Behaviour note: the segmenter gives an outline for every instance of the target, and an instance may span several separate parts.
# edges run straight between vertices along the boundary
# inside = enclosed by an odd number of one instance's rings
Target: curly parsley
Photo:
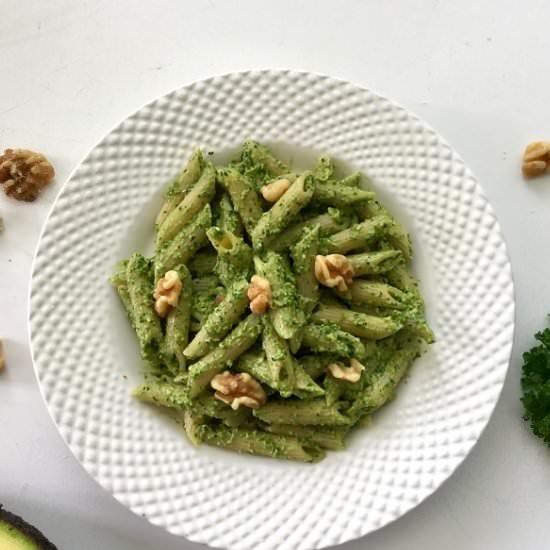
[[[523,354],[523,364],[521,381],[523,393],[524,419],[529,422],[534,434],[544,440],[546,444],[550,447],[550,327],[536,334],[535,338],[540,344]]]

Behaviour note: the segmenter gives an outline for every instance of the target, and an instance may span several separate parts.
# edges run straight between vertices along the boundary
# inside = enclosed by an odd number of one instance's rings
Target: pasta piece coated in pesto
[[[268,424],[265,428],[268,432],[283,435],[285,435],[307,440],[325,449],[332,450],[341,450],[345,448],[345,437],[348,432],[348,428],[313,426],[287,425],[283,424]]]
[[[292,437],[264,432],[259,430],[245,429],[231,429],[221,426],[215,427],[204,425],[200,431],[200,438],[205,443],[238,452],[275,458],[293,460],[304,462],[316,462],[324,458],[324,452],[312,442]]]
[[[184,409],[189,404],[189,398],[186,387],[171,383],[154,380],[149,380],[133,390],[132,395],[141,401],[160,406],[180,409]]]
[[[243,232],[243,225],[238,213],[233,207],[233,205],[227,193],[223,193],[219,199],[217,207],[216,225],[221,229],[232,233],[238,236],[242,236]]]
[[[255,250],[262,250],[269,239],[271,239],[283,231],[292,221],[301,209],[307,205],[312,197],[315,185],[311,172],[305,172],[293,182],[285,193],[273,205],[267,212],[263,213],[251,233],[252,244]]]
[[[188,409],[192,414],[209,418],[214,418],[220,420],[226,425],[230,427],[236,427],[244,425],[248,423],[252,416],[250,409],[243,407],[235,410],[220,401],[210,394],[204,394],[190,400],[188,405]]]
[[[250,416],[250,412],[244,408],[235,411],[217,399],[212,395],[205,395],[195,399],[190,398],[187,387],[182,385],[169,382],[162,382],[154,380],[149,380],[133,390],[132,395],[141,401],[158,406],[166,407],[181,410],[189,410],[193,415],[204,416],[220,420],[229,426],[238,426],[243,424]]]
[[[355,172],[344,178],[336,182],[337,185],[347,187],[358,187],[361,181],[362,177],[361,173],[357,172]]]
[[[305,371],[302,366],[293,359],[294,381],[294,389],[291,391],[286,381],[277,378],[278,369],[269,363],[264,352],[250,352],[242,355],[236,367],[237,371],[246,372],[257,380],[273,389],[286,396],[294,395],[303,398],[312,398],[324,395],[324,389],[317,384],[313,380]]]
[[[346,382],[336,379],[331,376],[326,376],[324,380],[323,386],[325,391],[325,398],[327,406],[331,406],[335,405],[344,393],[344,385]]]
[[[176,207],[169,214],[159,227],[157,237],[157,248],[159,248],[166,242],[174,238],[181,229],[191,222],[194,216],[199,212],[210,202],[214,195],[215,189],[216,171],[212,164],[207,164],[204,169],[199,179]]]
[[[186,434],[188,438],[194,446],[199,446],[202,442],[200,436],[200,428],[205,422],[205,417],[200,415],[194,415],[190,410],[185,410],[183,414],[183,423]]]
[[[207,236],[218,255],[217,261],[214,270],[226,288],[232,285],[236,280],[243,279],[249,279],[252,273],[252,249],[246,244],[242,238],[238,237],[230,231],[225,231],[217,227],[212,227],[207,232]]]
[[[381,282],[359,279],[355,279],[349,287],[348,291],[343,294],[344,298],[356,303],[401,310],[407,308],[407,303],[408,295],[395,287]]]
[[[375,275],[387,272],[403,262],[403,256],[400,250],[387,249],[383,250],[359,253],[347,256],[347,258],[354,271],[354,277],[360,277],[366,275]]]
[[[332,353],[341,357],[354,358],[361,360],[364,356],[366,352],[365,347],[359,338],[342,329],[336,324],[332,322],[318,322],[309,324],[304,327],[303,345],[314,352],[321,353]]]
[[[415,331],[415,333],[427,343],[434,343],[435,337],[425,318],[424,308],[425,310],[424,302],[419,290],[418,283],[413,275],[403,266],[399,265],[386,273],[385,276],[389,283],[406,293],[410,296],[407,313],[403,315],[403,319],[405,326]]]
[[[278,382],[275,377],[275,373],[269,364],[263,350],[247,352],[241,356],[235,368],[237,371],[247,373],[258,381],[274,389],[277,389]]]
[[[136,327],[133,316],[134,315],[127,282],[126,272],[128,261],[126,260],[119,263],[115,272],[109,280],[111,284],[116,291],[131,323],[132,327]]]
[[[303,335],[302,334],[302,329],[301,329],[295,333],[288,341],[290,350],[293,354],[297,354],[301,348]]]
[[[306,318],[303,306],[296,287],[296,281],[287,258],[283,255],[268,250],[263,257],[254,256],[254,264],[257,274],[269,281],[272,292],[272,305],[269,314],[276,332],[284,339],[292,339],[305,323]]]
[[[404,343],[401,348],[396,350],[391,356],[382,369],[378,369],[370,375],[367,381],[365,389],[358,395],[355,401],[349,410],[349,415],[353,417],[367,412],[370,414],[382,406],[393,397],[397,386],[404,376],[415,358],[420,355],[422,348],[422,344],[421,340],[412,338],[408,343]]]
[[[192,317],[202,324],[208,317],[225,295],[225,290],[216,276],[206,276],[194,279],[192,284],[193,288],[192,312]]]
[[[368,219],[362,222],[340,232],[332,235],[323,241],[321,248],[323,254],[345,254],[352,250],[364,248],[375,239],[385,234],[385,231],[391,223],[391,219],[386,216],[378,216]]]
[[[411,273],[402,265],[398,265],[386,273],[385,276],[390,284],[403,291],[415,296],[420,297],[420,295],[417,281]]]
[[[209,275],[204,275],[193,279],[192,283],[193,289],[194,294],[198,294],[202,292],[208,292],[214,294],[218,292],[223,291],[223,288],[220,281],[216,275],[211,274]]]
[[[154,262],[155,266],[155,280],[161,279],[167,271],[181,264],[185,264],[207,241],[206,234],[206,230],[211,226],[212,220],[210,205],[206,204],[194,221],[187,225],[171,240],[166,243],[157,251]]]
[[[214,251],[205,249],[204,251],[200,251],[193,256],[187,264],[188,267],[194,277],[200,277],[212,274],[216,263],[217,257],[216,253]]]
[[[295,385],[295,367],[294,360],[291,354],[286,341],[277,334],[269,317],[264,315],[262,318],[263,331],[262,332],[262,346],[266,356],[271,372],[271,377],[273,381],[273,387],[279,391],[282,396],[287,397],[291,395]]]
[[[315,354],[303,356],[299,359],[299,362],[305,372],[314,380],[319,378],[326,372],[327,368],[330,364],[338,361],[340,359],[335,354],[327,353],[318,353],[320,354]]]
[[[401,251],[404,257],[407,262],[411,260],[413,254],[411,241],[409,235],[401,223],[397,221],[381,203],[375,200],[360,204],[356,208],[362,219],[371,218],[382,215],[388,217],[391,221],[386,232],[386,237],[394,247]]]
[[[335,324],[345,331],[362,338],[376,340],[384,338],[393,334],[402,328],[402,324],[390,317],[380,317],[352,311],[343,307],[335,307],[331,306],[321,308],[312,315],[312,320],[330,322]]]
[[[258,194],[246,177],[241,174],[234,168],[228,168],[218,173],[219,179],[222,184],[228,193],[235,208],[239,215],[248,233],[250,235],[262,214],[261,203]]]
[[[253,412],[254,416],[267,423],[272,424],[302,425],[315,426],[347,426],[351,424],[351,419],[341,413],[336,406],[328,407],[323,398],[309,400],[291,399],[274,401],[270,401],[258,409]]]
[[[171,310],[166,319],[165,337],[162,354],[166,364],[172,371],[175,375],[180,369],[185,369],[186,361],[183,352],[188,343],[192,303],[192,279],[189,271],[183,264],[176,269],[182,285],[182,287],[176,307]]]
[[[303,399],[311,399],[317,397],[323,396],[325,393],[324,389],[315,382],[296,359],[293,359],[294,363],[295,379],[295,387],[292,393],[296,396]]]
[[[188,191],[199,178],[201,174],[204,164],[203,154],[201,150],[197,149],[193,153],[184,169],[173,182],[170,186],[166,194],[165,201],[156,219],[156,226],[159,227],[167,217],[177,206],[183,199]]]
[[[393,246],[401,251],[406,261],[409,262],[413,256],[413,251],[410,236],[403,226],[392,217],[392,221],[386,231],[386,237]]]
[[[236,281],[229,289],[223,300],[212,312],[205,320],[200,330],[189,344],[183,351],[184,356],[190,359],[196,359],[201,357],[213,348],[229,331],[234,324],[236,324],[249,305],[247,294],[248,284],[246,280],[242,279]]]
[[[334,164],[331,158],[327,156],[321,156],[318,160],[315,168],[313,171],[313,175],[317,181],[326,182],[333,178],[335,169]]]
[[[339,207],[343,207],[371,200],[376,196],[373,192],[364,190],[357,187],[341,185],[337,182],[317,182],[315,188],[312,199],[314,204],[324,204]]]
[[[161,327],[159,319],[155,313],[153,305],[153,286],[151,262],[136,252],[130,258],[127,265],[126,274],[129,295],[132,306],[134,324],[140,347],[142,357],[153,364],[158,364],[158,355],[163,339]]]
[[[426,319],[422,316],[417,316],[416,318],[414,317],[407,319],[406,316],[403,320],[404,327],[408,329],[428,344],[431,344],[435,342],[435,336]]]
[[[251,314],[237,325],[229,335],[221,342],[219,346],[194,364],[190,365],[189,369],[188,384],[191,397],[195,397],[204,390],[214,376],[220,372],[254,344],[261,332],[261,323],[259,318]]]
[[[241,161],[245,167],[261,166],[263,169],[267,177],[275,177],[283,175],[290,172],[290,168],[284,163],[275,157],[266,146],[251,140],[249,140],[244,143],[241,154]]]
[[[315,258],[318,252],[319,238],[319,226],[318,225],[305,229],[302,237],[291,249],[291,253],[293,260],[294,271],[296,275],[296,285],[298,293],[302,296],[305,309],[308,315],[313,311],[319,299],[319,286],[318,281],[315,275]]]
[[[280,234],[274,239],[269,241],[267,247],[276,252],[281,252],[295,244],[301,238],[303,231],[307,228],[319,225],[319,237],[325,237],[342,230],[350,225],[350,217],[343,214],[341,210],[329,207],[326,213],[315,216],[294,224]]]

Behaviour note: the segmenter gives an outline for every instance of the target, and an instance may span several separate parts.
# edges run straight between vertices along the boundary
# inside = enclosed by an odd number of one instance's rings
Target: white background
[[[199,547],[161,531],[123,508],[91,480],[64,445],[43,405],[33,372],[27,338],[27,295],[32,258],[45,217],[64,181],[83,156],[114,125],[148,101],[179,86],[216,74],[254,68],[289,68],[323,73],[369,87],[399,102],[427,120],[459,151],[478,177],[496,211],[508,244],[516,283],[517,319],[515,349],[503,393],[485,433],[466,461],[436,494],[398,521],[358,541],[343,545],[345,549],[413,550],[546,548],[550,539],[550,450],[532,436],[520,416],[520,353],[533,344],[533,332],[545,326],[550,307],[550,176],[526,184],[519,173],[519,157],[527,141],[550,138],[549,95],[550,3],[545,1],[325,1],[179,0],[141,1],[0,0],[0,148],[23,147],[46,153],[57,169],[56,182],[33,204],[18,203],[0,195],[0,212],[7,228],[0,238],[0,335],[4,340],[9,368],[0,377],[0,502],[39,525],[61,549],[190,549]],[[67,284],[67,292],[78,292],[77,278]]]

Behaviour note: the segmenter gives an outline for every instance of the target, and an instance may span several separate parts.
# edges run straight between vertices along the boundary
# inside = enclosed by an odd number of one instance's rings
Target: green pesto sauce
[[[249,140],[244,145],[239,159],[217,169],[198,152],[178,178],[170,183],[165,210],[173,209],[165,226],[160,227],[155,267],[188,263],[197,278],[187,294],[192,317],[192,333],[200,330],[208,318],[212,334],[220,328],[220,341],[180,369],[171,371],[175,347],[188,345],[188,325],[181,334],[172,332],[174,324],[158,319],[153,309],[153,261],[142,257],[133,258],[129,271],[119,268],[120,274],[113,279],[138,334],[142,353],[151,362],[149,381],[140,399],[192,414],[198,420],[193,430],[206,442],[242,452],[309,461],[322,457],[319,447],[342,448],[344,434],[353,423],[392,398],[411,361],[422,351],[419,338],[427,342],[433,339],[424,314],[424,306],[415,280],[406,269],[411,247],[406,232],[372,196],[371,192],[359,187],[360,173],[337,179],[332,159],[322,156],[312,172],[297,174],[273,156],[266,147]],[[209,383],[214,373],[225,369],[244,370],[266,385],[267,404],[253,413],[244,406],[237,411],[215,398]],[[322,307],[314,309],[320,295],[313,267],[316,253],[364,254],[366,249],[372,255],[357,259],[356,280],[366,283],[350,290],[349,296],[336,296],[333,290],[323,289]],[[262,318],[249,314],[247,295],[234,296],[233,284],[240,279],[245,295],[254,269],[271,282],[273,297],[271,311]],[[335,360],[346,364],[353,356],[366,366],[358,384],[339,381],[326,374],[326,365]],[[288,177],[294,187],[274,205],[266,203],[259,192],[263,185],[281,177]],[[296,429],[282,435],[265,431],[269,422],[281,422],[281,418],[297,422]],[[324,317],[338,322],[323,321],[322,309],[331,303],[327,295],[337,302],[340,313]],[[321,434],[326,424],[343,427],[336,437]],[[247,364],[241,354],[254,346],[255,359]],[[215,308],[223,296],[227,308]],[[266,328],[267,321],[273,334],[271,345]],[[362,339],[393,334],[377,341]],[[126,293],[120,290],[131,275]],[[166,344],[168,326],[171,345]],[[212,207],[216,224],[212,229]]]

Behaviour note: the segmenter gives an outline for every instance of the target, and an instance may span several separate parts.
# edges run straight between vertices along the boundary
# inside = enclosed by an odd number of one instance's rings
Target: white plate
[[[407,512],[434,491],[465,458],[486,425],[500,393],[508,365],[514,326],[514,304],[511,271],[500,229],[482,189],[458,155],[434,131],[409,112],[377,94],[340,81],[304,73],[265,71],[227,75],[192,84],[161,98],[132,115],[101,141],[78,167],[61,192],[50,215],[35,258],[30,301],[31,342],[37,376],[52,416],[77,459],[103,487],[137,514],[191,540],[230,549],[315,549],[347,541],[375,530]],[[147,248],[162,190],[197,145],[214,152],[214,160],[225,160],[248,136],[268,144],[285,158],[303,166],[321,153],[329,153],[348,167],[370,174],[382,199],[410,229],[417,254],[414,267],[421,280],[429,317],[439,341],[414,366],[407,383],[402,385],[395,401],[378,414],[372,427],[356,435],[345,452],[331,452],[321,464],[304,465],[239,455],[208,448],[193,449],[175,424],[128,396],[133,385],[139,381],[137,345],[107,279],[116,261],[134,250]]]

